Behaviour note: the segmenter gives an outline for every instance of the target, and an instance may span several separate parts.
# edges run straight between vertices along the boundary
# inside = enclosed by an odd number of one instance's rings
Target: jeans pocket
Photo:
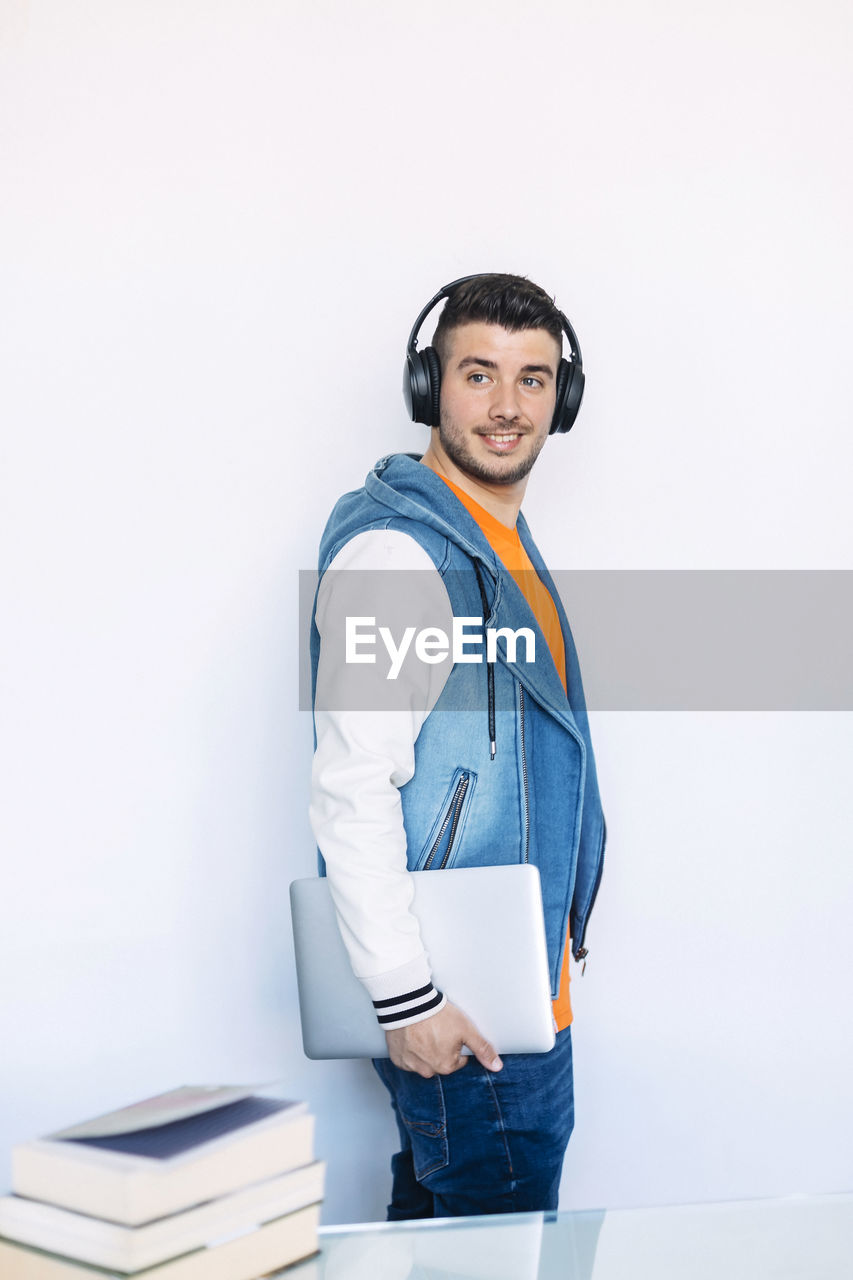
[[[390,1086],[395,1098],[399,1114],[410,1137],[415,1175],[419,1181],[448,1164],[449,1158],[444,1097],[439,1075],[426,1079],[417,1074],[390,1066]]]

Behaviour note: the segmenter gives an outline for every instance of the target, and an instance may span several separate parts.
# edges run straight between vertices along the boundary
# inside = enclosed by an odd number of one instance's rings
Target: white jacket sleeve
[[[452,658],[421,660],[414,651],[414,634],[426,628],[440,628],[448,637],[452,630],[452,611],[446,588],[430,557],[415,539],[398,531],[374,530],[358,534],[339,551],[321,580],[315,617],[321,640],[315,703],[316,753],[313,761],[310,815],[315,837],[325,862],[341,933],[354,970],[369,992],[381,1025],[387,1028],[405,1026],[437,1013],[446,1001],[434,987],[417,920],[410,911],[413,889],[407,867],[406,838],[399,790],[414,774],[414,744],[425,720],[440,695],[452,666]],[[400,645],[406,632],[410,635],[407,656],[402,661]],[[347,618],[351,645],[347,650]]]

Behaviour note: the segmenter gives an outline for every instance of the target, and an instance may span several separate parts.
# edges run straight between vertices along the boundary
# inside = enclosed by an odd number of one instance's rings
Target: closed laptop
[[[417,916],[436,986],[467,1014],[499,1053],[548,1052],[555,1041],[539,873],[531,864],[412,872],[414,888],[413,913]],[[297,880],[290,886],[299,998],[304,1048],[309,1059],[387,1057],[386,1040],[367,991],[353,974],[338,926],[326,878]]]

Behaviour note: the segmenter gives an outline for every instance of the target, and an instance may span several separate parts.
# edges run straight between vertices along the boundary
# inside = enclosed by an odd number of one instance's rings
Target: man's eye
[[[533,376],[527,376],[522,380],[524,385],[537,388],[542,386],[543,384],[541,380]]]
[[[473,373],[469,375],[469,381],[477,385],[481,385],[488,381],[488,375],[481,373]]]

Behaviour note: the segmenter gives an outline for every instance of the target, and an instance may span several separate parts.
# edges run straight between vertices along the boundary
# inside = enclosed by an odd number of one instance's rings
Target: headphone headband
[[[423,308],[417,316],[408,339],[403,380],[403,394],[411,419],[429,426],[438,426],[440,418],[440,387],[441,375],[440,362],[433,346],[427,346],[419,353],[417,346],[418,335],[423,322],[434,307],[449,296],[458,286],[480,277],[485,273],[476,273],[461,277],[443,286]],[[555,409],[550,434],[567,432],[573,425],[580,407],[585,382],[580,345],[573,327],[564,313],[555,307],[562,329],[568,340],[571,359],[561,357],[557,373]]]

